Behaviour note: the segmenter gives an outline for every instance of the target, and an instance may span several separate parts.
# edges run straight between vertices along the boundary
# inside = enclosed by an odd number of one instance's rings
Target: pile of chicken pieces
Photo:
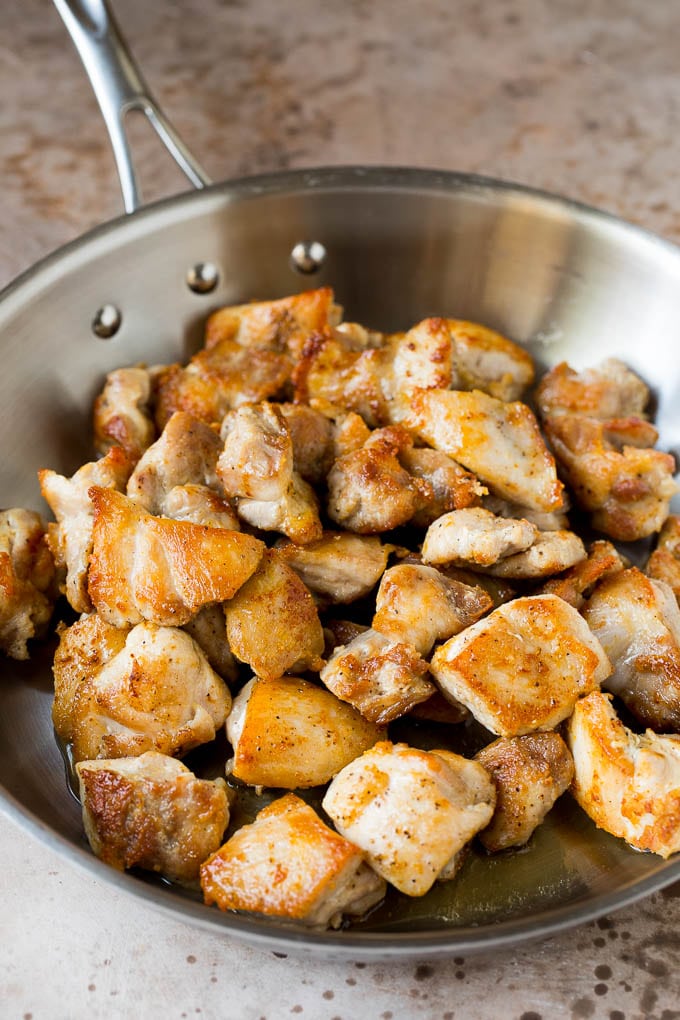
[[[544,375],[534,395],[538,416],[521,400],[535,379],[530,355],[503,336],[475,323],[430,317],[404,333],[385,335],[342,320],[329,287],[282,299],[220,309],[208,319],[204,346],[187,364],[111,371],[93,410],[97,458],[68,478],[46,468],[39,473],[42,492],[56,519],[47,525],[31,510],[0,513],[0,649],[19,660],[28,657],[27,641],[45,634],[60,592],[79,618],[58,625],[53,719],[76,764],[85,829],[94,852],[115,868],[143,867],[185,884],[200,882],[206,903],[326,928],[365,914],[385,896],[386,882],[411,897],[455,876],[474,837],[491,853],[523,845],[568,787],[596,824],[637,848],[668,856],[680,848],[680,521],[668,512],[675,487],[673,457],[656,449],[657,433],[645,414],[649,390],[633,372],[615,359],[578,373],[563,362]],[[180,759],[224,728],[232,750],[225,779],[199,779]],[[448,746],[427,751],[388,739],[390,723],[407,715],[447,725]],[[234,798],[244,785],[281,794],[224,842]],[[488,730],[490,742],[472,759],[456,753],[458,727],[471,717]],[[660,533],[645,571],[633,567],[609,539],[628,543]],[[570,526],[567,487],[579,513],[601,537],[587,545]],[[323,817],[294,791],[325,786]],[[639,725],[636,733],[617,716],[614,694]]]

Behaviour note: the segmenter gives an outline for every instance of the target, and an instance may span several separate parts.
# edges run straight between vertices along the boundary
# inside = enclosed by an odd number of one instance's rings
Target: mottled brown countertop
[[[117,0],[116,10],[156,96],[214,179],[283,168],[354,163],[427,166],[473,171],[527,183],[596,204],[680,242],[680,75],[679,71],[680,3],[631,0],[346,0],[345,4],[304,0]],[[680,1018],[680,884],[617,913],[526,949],[442,962],[363,965],[322,963],[264,954],[170,920],[78,871],[1,819],[0,1014],[7,1018],[187,1017],[274,1018],[301,1015],[317,1020],[416,1017],[609,1018]],[[47,252],[121,210],[108,142],[85,77],[49,0],[25,0],[3,8],[0,44],[2,221],[0,225],[0,283],[6,282]],[[135,129],[142,172],[151,199],[184,187],[176,171],[147,132]]]

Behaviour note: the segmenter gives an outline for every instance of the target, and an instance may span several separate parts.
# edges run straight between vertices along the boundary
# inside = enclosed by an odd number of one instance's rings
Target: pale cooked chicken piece
[[[225,683],[211,668],[197,644],[182,630],[143,623],[131,629],[126,636],[124,647],[103,662],[87,663],[85,652],[71,657],[85,665],[80,681],[73,685],[73,701],[68,715],[74,761],[123,757],[153,750],[179,757],[196,746],[214,739],[231,709],[231,697]],[[72,648],[77,639],[66,631],[61,636]]]
[[[83,813],[84,828],[93,852],[107,864],[120,870],[136,867],[161,873],[167,879],[185,884],[199,878],[200,865],[219,848],[229,820],[229,808],[224,780],[209,781],[197,778],[185,765],[175,759],[154,751],[148,751],[137,757],[80,762],[76,767]]]
[[[347,345],[353,349],[358,350],[381,347],[384,343],[385,335],[379,331],[373,330],[355,322],[342,321],[337,324],[332,331],[334,335],[339,336]]]
[[[204,606],[183,628],[199,646],[210,664],[217,674],[229,684],[234,683],[238,677],[238,665],[228,643],[226,629],[226,621],[224,604]]]
[[[680,517],[671,514],[664,524],[660,532],[656,548],[649,557],[646,571],[651,578],[663,581],[671,587],[680,604]]]
[[[185,367],[174,363],[159,371],[155,379],[156,397],[156,420],[159,430],[163,429],[174,412],[184,411],[207,423],[219,423],[228,411],[243,404],[274,398],[284,394],[292,369],[292,363],[288,355],[265,349],[249,349],[234,341],[224,340],[212,348],[199,351]]]
[[[428,529],[422,547],[422,559],[427,564],[451,564],[475,567],[487,567],[505,558],[528,549],[538,538],[539,532],[535,526],[524,520],[498,518],[489,511],[480,507],[472,507],[452,511],[433,522]]]
[[[486,495],[482,502],[483,507],[489,510],[498,517],[507,518],[524,519],[535,525],[539,531],[556,531],[569,529],[569,523],[567,513],[569,507],[565,498],[561,508],[551,512],[540,511],[514,503],[496,496]]]
[[[532,545],[525,551],[506,557],[490,566],[481,568],[489,573],[499,577],[515,579],[544,578],[567,569],[585,560],[587,554],[583,543],[579,536],[570,531],[550,531],[538,533]]]
[[[149,620],[160,625],[183,626],[203,606],[228,600],[255,571],[262,557],[264,544],[251,536],[229,530],[151,516],[136,503],[118,492],[93,486],[90,490],[95,515],[92,537],[93,543],[89,566],[88,589],[92,603],[106,621],[118,626]]]
[[[123,490],[132,469],[132,464],[127,454],[119,447],[113,447],[101,460],[81,466],[70,479],[47,469],[38,472],[42,494],[55,516],[57,524],[48,525],[47,539],[57,567],[66,567],[66,582],[62,589],[73,609],[79,613],[90,612],[92,608],[87,586],[87,574],[92,545],[94,509],[88,492],[93,485],[119,491]]]
[[[428,318],[415,325],[404,334],[397,334],[386,339],[385,345],[386,365],[383,385],[388,399],[385,415],[385,423],[396,424],[408,417],[410,410],[410,397],[415,389],[449,388],[452,380],[452,346],[447,319]]]
[[[493,852],[526,844],[534,831],[543,821],[555,802],[569,786],[574,776],[573,759],[562,737],[554,731],[509,738],[501,737],[478,752],[475,758],[492,777],[496,791],[496,807],[490,824],[477,835],[487,851]]]
[[[416,391],[411,401],[412,411],[408,424],[425,442],[449,455],[475,474],[493,493],[513,502],[543,511],[559,510],[563,503],[563,485],[557,478],[554,458],[547,449],[534,415],[525,404],[518,402],[506,403],[480,391],[465,392],[434,390]]]
[[[256,677],[247,683],[235,699],[226,726],[227,736],[235,752],[230,771],[234,777],[249,785],[290,789],[313,787],[325,784],[346,765],[386,736],[386,729],[366,720],[354,708],[338,699],[329,691],[305,680],[293,677],[265,680]]]
[[[222,528],[232,531],[240,531],[241,526],[238,516],[226,499],[220,496],[207,485],[179,485],[170,490],[164,500],[163,507],[163,516],[179,521],[184,521],[213,528]]]
[[[290,792],[261,810],[253,823],[242,827],[201,868],[201,884],[206,904],[216,904],[222,910],[236,910],[282,918],[315,928],[339,927],[345,914],[360,916],[378,903],[385,895],[385,883],[370,867],[357,847],[324,824],[313,809]]]
[[[218,461],[217,470],[228,496],[236,498],[238,515],[256,528],[279,531],[300,545],[322,537],[322,530],[316,498],[311,488],[294,469],[294,451],[291,435],[284,417],[276,406],[264,401],[256,405],[246,405],[225,416],[221,430],[224,448]]]
[[[459,320],[447,319],[446,323],[452,344],[452,369],[451,388],[457,390],[480,390],[504,401],[516,401],[534,380],[534,368],[532,359],[526,351],[501,334],[477,323]]]
[[[638,850],[649,850],[665,858],[680,850],[680,735],[658,735],[650,731],[639,735],[626,728],[617,717],[608,695],[595,692],[578,702],[567,726],[566,738],[574,759],[575,775],[572,790],[577,801],[598,827],[625,840]]]
[[[427,699],[435,690],[434,685],[424,677],[428,669],[427,665],[410,644],[395,641],[369,628],[346,645],[337,647],[320,673],[320,679],[338,698],[352,704],[368,721],[385,724],[406,713],[416,704]]]
[[[450,511],[480,505],[481,499],[488,491],[475,476],[445,454],[440,451],[428,448],[413,447],[402,449],[399,459],[402,465],[412,476],[423,479],[431,485],[434,496],[427,506],[417,512],[412,519],[413,526],[426,528],[435,520]]]
[[[412,447],[413,441],[408,432],[399,426],[375,430],[363,447],[336,460],[328,476],[328,513],[331,519],[348,530],[363,534],[377,533],[393,529],[409,521],[415,513],[433,500],[434,494],[430,483],[413,476],[401,465],[399,458],[402,451]]]
[[[440,647],[432,658],[430,670],[443,692],[462,702],[487,729],[500,736],[516,736],[535,731],[552,729],[570,715],[578,698],[598,687],[611,671],[611,666],[599,642],[578,612],[556,595],[539,595],[519,598],[498,608],[486,618],[472,625]]]
[[[329,421],[331,428],[331,437],[332,457],[333,461],[346,454],[361,448],[370,437],[371,431],[361,416],[355,412],[345,410],[323,399],[314,399],[310,401],[312,408],[322,414]]]
[[[371,625],[373,629],[394,640],[411,644],[422,657],[427,656],[436,641],[447,639],[476,621],[492,607],[491,599],[480,589],[449,579],[433,567],[413,564],[399,564],[388,569],[383,575],[376,599],[376,611]]]
[[[248,663],[257,675],[265,679],[276,679],[289,672],[319,669],[323,663],[324,636],[317,610],[310,592],[297,575],[276,550],[266,550],[257,570],[225,606],[228,642],[233,653],[240,661]]]
[[[205,347],[209,350],[227,341],[236,343],[245,348],[289,352],[296,360],[301,356],[304,345],[310,335],[325,331],[337,324],[343,310],[335,304],[332,288],[322,287],[271,301],[262,301],[221,308],[211,314],[206,324]]]
[[[0,512],[0,649],[11,657],[21,660],[28,658],[27,640],[43,636],[52,614],[56,594],[54,558],[45,540],[45,525],[39,514],[27,509],[15,508]]]
[[[579,611],[598,582],[603,578],[624,569],[625,565],[621,555],[611,543],[605,540],[596,540],[589,547],[587,557],[567,570],[562,576],[549,580],[543,584],[536,594],[554,594],[562,598]]]
[[[327,531],[319,540],[303,546],[284,540],[277,541],[276,548],[283,558],[313,593],[333,604],[346,604],[366,596],[375,587],[386,568],[389,554],[394,546],[382,543],[379,537]]]
[[[55,732],[64,743],[72,742],[74,725],[73,713],[76,691],[83,680],[94,676],[113,658],[123,650],[131,627],[118,628],[106,622],[96,612],[84,615],[69,627],[60,622],[57,630],[60,640],[53,660],[54,693],[52,716]]]
[[[604,423],[583,415],[563,413],[549,416],[545,422],[546,434],[576,499],[580,506],[591,513],[593,526],[613,538],[623,541],[633,541],[650,535],[661,528],[668,515],[670,500],[678,488],[672,477],[676,463],[671,455],[652,449],[641,449],[632,445],[619,446],[606,431]]]
[[[672,592],[664,582],[650,579],[635,567],[618,572],[600,583],[584,607],[583,614],[592,632],[597,636],[613,666],[613,674],[602,684],[605,688],[620,697],[626,706],[644,725],[661,732],[680,731],[680,609]]]
[[[103,456],[112,446],[119,446],[125,450],[131,462],[135,463],[155,439],[156,431],[150,408],[152,386],[150,373],[144,366],[120,368],[108,374],[102,391],[94,401],[94,435],[95,449]]]
[[[310,484],[318,484],[324,481],[333,462],[333,428],[329,419],[320,412],[306,405],[283,403],[276,405],[287,425],[293,446],[294,468]]]
[[[331,783],[321,804],[340,832],[362,850],[375,870],[400,891],[410,896],[423,896],[438,879],[453,877],[452,861],[465,845],[492,817],[495,800],[494,786],[487,772],[477,763],[445,750],[427,751],[385,741],[376,745],[344,768]]]
[[[603,420],[613,418],[636,417],[643,418],[649,399],[649,390],[645,383],[622,362],[617,359],[607,359],[597,366],[586,369],[579,373],[575,371],[565,362],[559,363],[544,375],[536,391],[536,401],[542,416],[548,416],[557,411],[564,411],[580,413]]]

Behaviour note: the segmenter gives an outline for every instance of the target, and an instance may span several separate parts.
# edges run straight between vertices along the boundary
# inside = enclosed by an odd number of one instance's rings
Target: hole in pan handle
[[[122,190],[125,210],[129,214],[141,205],[142,200],[125,126],[125,116],[131,111],[141,111],[147,118],[173,159],[195,187],[202,188],[212,181],[189,151],[154,99],[135,62],[105,0],[52,0],[75,45],[95,93],[110,137]]]

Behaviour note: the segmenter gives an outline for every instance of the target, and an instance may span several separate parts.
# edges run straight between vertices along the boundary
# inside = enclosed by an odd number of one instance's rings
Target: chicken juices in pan
[[[345,321],[329,287],[289,297],[220,309],[208,319],[204,347],[185,365],[121,367],[108,375],[94,408],[93,460],[67,479],[45,466],[39,480],[55,521],[18,508],[0,514],[0,649],[20,660],[45,633],[57,602],[54,725],[76,764],[86,834],[95,853],[115,868],[141,867],[202,890],[206,903],[316,927],[338,927],[376,907],[390,883],[402,896],[423,897],[435,882],[465,882],[465,856],[475,842],[483,855],[525,845],[567,788],[597,825],[641,848],[666,856],[680,850],[680,521],[669,514],[674,466],[646,415],[648,387],[624,365],[613,360],[579,373],[562,363],[545,375],[536,389],[537,417],[525,401],[535,376],[530,356],[518,345],[480,324],[432,317],[391,335]],[[621,543],[661,532],[646,569],[631,568]],[[571,506],[601,534],[595,541],[570,526]],[[191,754],[195,748],[214,748],[209,778],[193,774],[206,759]],[[438,743],[416,746],[426,719],[435,720]],[[482,734],[473,757],[462,735],[471,719]],[[248,817],[239,807],[247,791],[261,806]],[[391,731],[411,718],[411,744]]]

